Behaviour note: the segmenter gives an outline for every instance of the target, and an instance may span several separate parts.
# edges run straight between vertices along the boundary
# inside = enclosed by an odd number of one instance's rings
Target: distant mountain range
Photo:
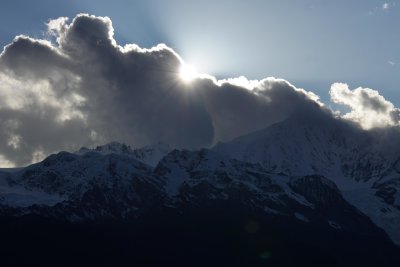
[[[176,150],[163,143],[135,149],[127,145],[114,142],[94,149],[83,148],[74,153],[62,152],[50,156],[41,162],[24,168],[0,170],[0,226],[4,242],[1,248],[8,262],[23,265],[31,260],[49,265],[67,252],[72,256],[64,264],[77,264],[72,260],[80,255],[89,263],[123,264],[128,261],[140,265],[211,266],[400,266],[400,196],[400,135],[396,132],[364,131],[346,122],[335,119],[304,118],[296,116],[256,132],[213,147],[196,151]],[[20,252],[30,257],[18,258]]]

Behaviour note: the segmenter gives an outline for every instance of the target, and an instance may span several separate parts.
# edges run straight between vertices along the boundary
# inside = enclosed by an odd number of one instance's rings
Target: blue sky
[[[312,0],[295,1],[229,0],[210,1],[148,0],[144,1],[46,0],[27,1],[17,0],[3,0],[0,12],[0,44],[3,46],[11,41],[15,35],[24,34],[39,38],[45,38],[45,23],[48,19],[63,16],[73,17],[81,12],[110,17],[113,22],[117,41],[122,44],[135,43],[146,48],[162,42],[175,49],[186,61],[196,66],[198,70],[223,78],[243,75],[252,79],[259,79],[269,76],[274,76],[286,79],[295,85],[318,93],[326,103],[330,86],[334,82],[344,82],[349,84],[351,88],[362,86],[379,90],[381,94],[396,105],[400,107],[400,95],[396,92],[400,85],[400,54],[398,50],[400,46],[400,1],[334,1]]]

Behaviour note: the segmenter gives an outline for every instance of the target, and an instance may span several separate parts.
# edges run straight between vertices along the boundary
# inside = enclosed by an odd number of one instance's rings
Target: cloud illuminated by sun
[[[183,63],[180,68],[179,73],[180,78],[184,81],[186,82],[190,82],[194,79],[199,76],[199,75],[195,67],[192,65],[187,64]]]

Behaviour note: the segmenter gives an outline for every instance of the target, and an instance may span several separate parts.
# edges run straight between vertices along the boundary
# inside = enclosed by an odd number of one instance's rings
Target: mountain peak
[[[110,143],[94,148],[88,148],[84,147],[79,150],[75,154],[79,155],[83,155],[90,152],[98,153],[103,155],[114,154],[119,154],[129,156],[144,163],[153,167],[155,167],[162,158],[170,152],[172,151],[172,147],[168,144],[161,142],[159,142],[153,145],[148,145],[143,147],[132,149],[131,146],[127,145],[123,143],[115,142],[110,142]]]
[[[78,151],[74,154],[78,154],[81,155],[90,152],[96,152],[102,154],[114,154],[112,153],[119,154],[131,154],[133,150],[130,146],[122,143],[116,142],[115,141],[101,146],[98,146],[94,149],[83,147]]]

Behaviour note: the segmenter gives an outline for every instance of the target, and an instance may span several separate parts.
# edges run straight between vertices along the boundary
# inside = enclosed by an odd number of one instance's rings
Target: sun
[[[198,74],[194,66],[192,65],[185,64],[183,63],[180,68],[179,73],[180,78],[184,81],[186,82],[190,82],[197,77],[198,77]]]

